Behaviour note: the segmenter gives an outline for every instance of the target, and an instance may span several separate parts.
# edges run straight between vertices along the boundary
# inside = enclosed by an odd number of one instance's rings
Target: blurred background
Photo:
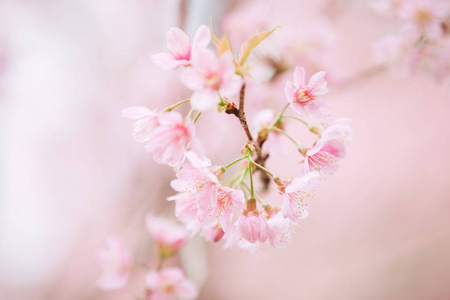
[[[326,96],[334,118],[346,116],[352,118],[355,136],[335,178],[326,182],[311,205],[310,217],[302,222],[289,247],[282,250],[262,249],[253,254],[237,249],[223,250],[223,245],[193,239],[178,262],[201,288],[201,299],[450,299],[450,176],[450,89],[448,78],[435,76],[434,68],[444,66],[448,61],[432,61],[411,71],[397,66],[389,67],[374,60],[374,44],[387,35],[401,32],[403,21],[379,12],[369,1],[222,1],[200,0],[79,0],[1,0],[0,5],[0,300],[136,299],[142,297],[141,274],[136,274],[127,289],[111,292],[102,291],[95,284],[100,272],[95,262],[95,255],[111,234],[119,236],[140,261],[152,260],[152,244],[143,222],[148,213],[171,216],[174,207],[164,199],[174,193],[168,184],[175,177],[170,168],[156,164],[140,143],[133,141],[131,121],[121,117],[121,109],[136,105],[163,108],[189,96],[190,92],[179,84],[178,73],[161,70],[149,57],[165,49],[165,32],[173,25],[192,33],[211,16],[216,33],[228,33],[236,46],[255,31],[281,26],[255,56],[267,58],[268,64],[254,66],[262,77],[254,80],[281,86],[276,97],[285,102],[282,84],[291,79],[292,71],[277,77],[273,67],[303,65],[309,75],[319,70],[327,70],[330,91]],[[207,156],[217,163],[229,163],[246,140],[236,120],[210,112],[199,121],[200,136],[207,140],[236,131],[236,140],[224,139],[207,144]],[[266,91],[248,88],[249,111],[269,105],[276,108],[279,104],[260,97]],[[293,173],[300,167],[292,162],[298,159],[293,151],[288,159],[273,158],[271,166]],[[210,133],[207,123],[224,121],[234,123]],[[281,61],[283,51],[296,54],[295,61]],[[223,147],[236,150],[223,154]],[[396,1],[379,1],[387,5]]]

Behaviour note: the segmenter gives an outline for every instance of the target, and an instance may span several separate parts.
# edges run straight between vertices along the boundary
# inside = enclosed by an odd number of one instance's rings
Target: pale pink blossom
[[[190,101],[193,108],[202,111],[210,110],[216,106],[220,100],[220,96],[229,98],[235,96],[240,90],[242,83],[241,77],[235,74],[235,68],[232,53],[228,52],[223,53],[218,59],[213,52],[207,49],[199,49],[192,58],[192,67],[184,69],[180,80],[184,85],[194,91]]]
[[[129,250],[125,248],[118,238],[111,237],[107,241],[107,248],[100,251],[97,256],[98,263],[102,269],[102,273],[96,284],[103,290],[115,290],[124,287],[127,283],[129,279],[132,266],[132,259]]]
[[[296,67],[293,78],[293,82],[289,81],[286,83],[285,92],[287,99],[293,109],[301,116],[307,115],[308,112],[318,117],[323,117],[324,115],[320,112],[320,108],[324,106],[328,106],[328,103],[323,100],[318,100],[316,97],[328,93],[327,83],[324,78],[326,72],[322,71],[312,75],[307,86],[305,83],[305,71],[303,67]]]
[[[308,203],[314,196],[316,188],[320,185],[320,174],[316,171],[312,171],[298,178],[279,179],[278,183],[282,196],[282,211],[283,217],[288,218],[293,221],[306,218],[309,215],[308,210]]]
[[[161,253],[162,255],[169,256],[177,252],[186,242],[188,238],[188,232],[184,227],[179,224],[175,223],[164,218],[159,217],[147,216],[146,221],[147,229],[157,245],[159,250],[165,253]]]
[[[444,31],[441,23],[445,20],[450,12],[450,3],[445,0],[412,0],[403,2],[398,12],[400,18],[412,22],[412,25],[418,28],[418,30],[424,33],[428,39],[436,39],[442,36]]]
[[[349,118],[344,117],[337,119],[333,122],[329,124],[321,134],[320,141],[326,141],[337,140],[347,144],[353,140],[353,130],[350,124],[353,121]]]
[[[263,243],[268,239],[270,229],[266,219],[258,213],[250,213],[242,217],[238,220],[238,224],[239,231],[243,238],[250,243],[254,243],[258,242]]]
[[[122,116],[128,118],[138,120],[133,123],[133,135],[137,142],[148,142],[150,139],[154,129],[159,125],[158,120],[158,114],[154,111],[149,110],[147,107],[141,106],[131,107],[127,108],[122,111]]]
[[[172,111],[173,112],[159,113],[157,121],[159,125],[155,128],[147,141],[146,151],[153,153],[153,157],[156,162],[162,164],[167,164],[172,166],[179,167],[185,160],[186,153],[191,150],[197,151],[200,147],[195,137],[195,127],[191,120],[183,119],[180,113]]]
[[[296,230],[298,228],[298,224],[288,218],[283,217],[282,212],[278,212],[268,220],[269,230],[269,238],[270,244],[274,247],[279,249],[284,248],[291,243],[292,239],[292,235]]]
[[[315,171],[318,171],[322,177],[332,177],[336,171],[338,167],[338,162],[340,158],[344,158],[346,151],[346,147],[344,143],[340,141],[336,140],[331,140],[327,141],[319,140],[312,149],[307,150],[305,157],[304,166],[304,172],[307,173]]]
[[[184,164],[181,169],[177,172],[177,178],[171,182],[171,187],[179,194],[167,198],[169,201],[176,200],[176,216],[182,223],[191,222],[191,229],[200,229],[195,225],[200,225],[197,217],[199,213],[199,210],[206,210],[215,206],[217,199],[217,186],[219,185],[219,181],[216,175],[212,172],[208,166],[208,163],[204,163],[203,167],[193,166],[190,162]]]
[[[203,25],[198,28],[194,37],[192,49],[189,36],[182,30],[176,27],[172,27],[166,34],[167,38],[167,46],[169,53],[159,53],[151,56],[152,58],[157,64],[166,69],[175,69],[181,66],[189,66],[193,53],[199,49],[204,48],[209,44],[211,38],[210,31],[207,26]]]
[[[199,215],[199,220],[202,225],[205,226],[212,224],[218,224],[222,228],[224,232],[227,232],[231,225],[233,221],[233,217],[235,213],[243,208],[245,201],[244,195],[241,190],[237,190],[224,186],[219,185],[217,189],[217,198],[215,206],[202,210]]]
[[[198,289],[190,280],[186,278],[182,271],[178,268],[174,267],[170,267],[157,271],[152,271],[148,273],[145,280],[147,289],[148,288],[150,292],[148,300],[192,300],[198,298]]]

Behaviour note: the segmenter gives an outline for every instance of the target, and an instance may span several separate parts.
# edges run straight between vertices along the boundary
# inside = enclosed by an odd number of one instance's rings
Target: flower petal
[[[167,38],[167,46],[170,52],[173,54],[174,58],[178,60],[183,59],[190,60],[190,38],[185,32],[180,29],[176,27],[172,27],[166,34]]]
[[[305,71],[303,67],[296,67],[294,74],[294,82],[293,80],[294,85],[298,88],[303,88],[305,85]]]
[[[215,107],[216,105],[220,100],[220,98],[216,90],[210,89],[202,89],[204,90],[199,90],[193,93],[192,97],[191,98],[191,104],[194,109],[198,110],[203,112],[211,109]]]

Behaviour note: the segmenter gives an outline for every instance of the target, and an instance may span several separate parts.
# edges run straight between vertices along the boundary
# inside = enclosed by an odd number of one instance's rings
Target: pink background
[[[99,273],[94,260],[95,252],[104,245],[108,235],[119,235],[140,260],[152,260],[152,245],[144,227],[144,217],[149,212],[171,215],[173,207],[163,199],[173,193],[168,184],[174,177],[169,168],[155,164],[152,159],[131,137],[131,122],[120,117],[121,109],[134,104],[161,108],[186,94],[171,73],[162,71],[151,62],[149,55],[164,48],[164,33],[172,25],[195,29],[211,15],[218,20],[228,9],[224,2],[204,1],[183,2],[181,11],[179,1],[119,0],[87,1],[21,1],[5,0],[0,3],[0,54],[5,62],[0,77],[0,299],[133,299],[141,294],[140,274],[136,275],[131,285],[122,291],[104,293],[94,285]],[[448,83],[438,85],[425,73],[406,77],[387,70],[363,79],[353,75],[372,66],[371,45],[375,39],[398,30],[398,23],[374,14],[364,1],[336,1],[331,14],[337,39],[334,55],[343,78],[353,78],[344,88],[332,83],[326,99],[333,104],[333,116],[352,117],[355,136],[335,178],[327,180],[311,207],[309,219],[302,221],[291,246],[283,250],[264,249],[252,254],[237,249],[223,250],[221,244],[204,243],[197,238],[188,246],[181,259],[188,275],[198,283],[202,283],[201,299],[450,299],[450,217],[450,180],[448,174],[450,167],[450,91]],[[271,15],[282,24],[286,20],[316,15],[325,4],[319,1],[281,1],[274,4]],[[222,141],[208,148],[213,159],[223,164],[235,156],[220,157],[216,152],[225,146],[239,150],[243,137],[232,141]],[[296,171],[293,156],[286,160],[274,160],[288,172]],[[228,134],[226,129],[214,134]]]

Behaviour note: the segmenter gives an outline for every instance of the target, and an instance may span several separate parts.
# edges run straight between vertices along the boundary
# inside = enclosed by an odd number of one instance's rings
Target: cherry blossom
[[[238,222],[239,226],[238,224],[239,231],[243,238],[250,243],[254,243],[258,241],[263,244],[268,238],[270,229],[266,219],[263,216],[256,212],[253,212],[241,217]]]
[[[152,152],[154,160],[158,163],[171,165],[178,167],[184,162],[186,153],[190,150],[196,150],[201,147],[195,139],[195,126],[191,121],[182,117],[180,113],[172,111],[172,112],[163,113],[159,114],[157,119],[159,126],[153,130],[153,132],[148,140],[146,147],[146,152]]]
[[[192,48],[191,48],[189,36],[183,31],[177,27],[173,27],[166,33],[167,39],[167,46],[169,53],[159,53],[151,56],[152,58],[157,64],[166,69],[175,69],[181,66],[188,66],[194,53],[199,49],[204,48],[209,44],[211,38],[210,31],[207,26],[203,25],[198,28],[194,38]]]
[[[186,242],[188,238],[188,233],[185,228],[181,225],[170,221],[164,218],[160,218],[151,216],[148,216],[146,219],[147,228],[158,247],[160,254],[165,257],[168,257],[176,253]]]
[[[321,176],[326,177],[332,177],[336,171],[338,167],[338,162],[340,158],[345,158],[346,148],[345,144],[337,140],[329,140],[327,141],[319,140],[314,147],[306,151],[304,166],[304,172],[307,173],[315,171],[318,171]]]
[[[212,109],[219,103],[221,96],[230,98],[238,94],[242,84],[242,78],[235,74],[235,68],[232,55],[229,51],[224,53],[218,59],[213,52],[207,49],[199,49],[192,58],[192,67],[183,70],[181,80],[184,85],[194,91],[191,98],[191,103],[192,107],[200,111],[206,111]]]
[[[200,210],[206,210],[214,207],[217,200],[217,189],[219,182],[217,175],[212,172],[209,167],[198,168],[186,162],[177,174],[177,178],[171,182],[171,187],[179,194],[167,198],[169,201],[176,200],[176,216],[181,222],[190,223],[190,229],[198,232],[200,224],[197,217]]]
[[[296,67],[294,74],[294,78],[293,82],[289,81],[286,83],[285,92],[287,99],[293,109],[301,116],[305,116],[309,112],[317,117],[322,117],[324,116],[319,109],[324,106],[328,106],[328,103],[323,100],[317,100],[317,96],[318,96],[328,93],[327,83],[324,78],[326,72],[322,71],[318,72],[311,76],[308,85],[305,85],[305,71],[303,67]]]
[[[292,239],[292,234],[298,229],[298,224],[290,219],[283,216],[282,212],[278,212],[268,220],[269,230],[269,238],[270,244],[274,247],[279,249],[284,248],[290,244]]]
[[[237,190],[224,186],[218,186],[217,191],[217,198],[216,205],[213,207],[204,209],[199,215],[199,219],[202,225],[205,226],[217,223],[222,228],[224,232],[227,232],[232,223],[235,212],[243,208],[245,201],[244,195],[241,190]]]
[[[137,142],[148,142],[150,139],[154,129],[159,125],[158,120],[158,114],[154,111],[149,110],[147,107],[141,106],[131,107],[127,108],[122,111],[122,116],[128,118],[138,120],[133,123],[133,135]]]
[[[104,290],[116,290],[125,286],[129,280],[132,264],[131,254],[123,245],[118,238],[110,237],[107,241],[107,248],[102,250],[98,254],[97,259],[99,264],[102,269],[102,273],[96,284]]]
[[[278,178],[277,183],[282,195],[282,214],[284,218],[288,218],[293,221],[295,221],[300,218],[305,218],[309,215],[308,210],[308,201],[314,197],[315,190],[319,185],[320,176],[317,171],[313,171],[306,174],[301,177],[293,179],[291,178],[284,179]]]
[[[353,130],[350,124],[353,121],[349,118],[340,118],[329,124],[321,134],[320,141],[326,141],[337,140],[347,144],[353,140]]]
[[[196,299],[198,296],[198,289],[190,280],[186,279],[183,273],[179,268],[174,267],[170,267],[157,271],[152,271],[148,273],[145,280],[147,289],[148,288],[150,292],[148,300],[187,300]]]

